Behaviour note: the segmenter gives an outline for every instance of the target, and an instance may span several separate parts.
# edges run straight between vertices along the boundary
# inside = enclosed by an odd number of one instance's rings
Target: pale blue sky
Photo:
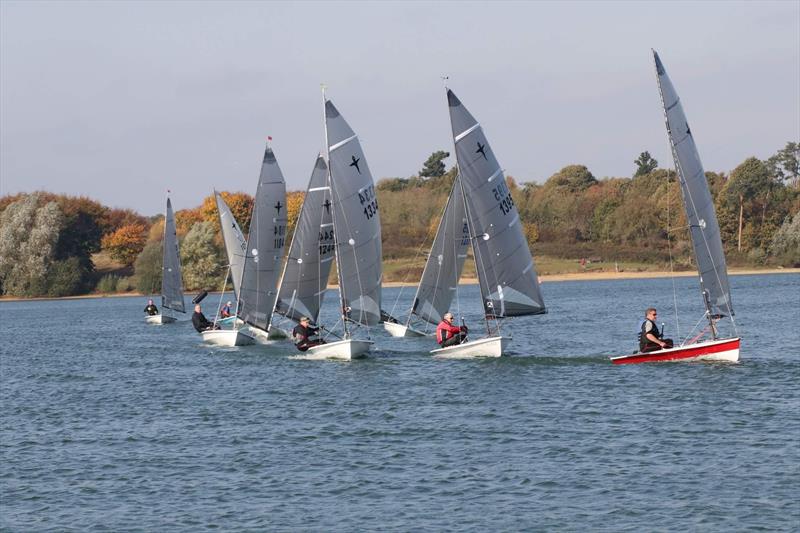
[[[800,140],[800,2],[323,2],[18,2],[3,0],[0,4],[0,195],[39,189],[90,196],[107,204],[153,214],[163,211],[165,189],[172,188],[175,208],[195,207],[213,188],[254,192],[266,135],[273,135],[273,146],[290,190],[305,189],[315,158],[323,143],[320,83],[360,137],[375,178],[413,175],[434,149],[453,150],[441,75],[450,75],[450,86],[481,123],[503,167],[519,181],[542,181],[567,164],[584,163],[598,177],[631,175],[637,154],[648,149],[664,167],[671,164],[649,48],[657,49],[682,99],[706,169],[727,172],[749,156],[768,157],[790,140]]]

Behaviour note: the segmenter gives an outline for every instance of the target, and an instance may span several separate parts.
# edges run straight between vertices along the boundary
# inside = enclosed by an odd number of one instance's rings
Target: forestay
[[[668,134],[679,178],[683,200],[693,244],[702,289],[707,296],[707,304],[712,315],[729,316],[733,315],[726,265],[719,229],[712,198],[691,130],[688,123],[678,96],[657,53],[653,51],[662,103],[665,112]]]
[[[372,177],[358,138],[330,100],[325,101],[326,124],[333,209],[333,220],[336,231],[337,260],[343,311],[350,320],[366,325],[377,325],[381,320],[381,288],[382,268],[381,261],[382,251],[378,205]]]
[[[283,257],[286,227],[286,190],[284,178],[271,148],[267,146],[264,157],[255,198],[248,239],[238,307],[238,316],[247,324],[266,331],[270,323],[277,296],[277,281]]]
[[[182,283],[181,268],[175,218],[170,199],[167,197],[164,233],[162,279],[162,307],[185,313],[185,308]]]
[[[545,308],[533,259],[524,236],[519,216],[501,169],[480,125],[452,92],[448,90],[447,94],[457,159],[475,256],[478,276],[487,316],[505,317],[545,313]]]
[[[247,242],[242,233],[238,224],[220,193],[215,191],[215,196],[220,225],[234,289],[234,294],[237,300],[239,297],[245,259]]]
[[[449,308],[457,288],[467,254],[469,243],[469,231],[466,216],[460,177],[457,175],[455,179],[429,255],[413,302],[412,313],[432,324],[437,324],[442,320],[442,316]]]
[[[330,189],[328,185],[328,169],[323,157],[319,156],[314,167],[289,251],[276,305],[276,312],[290,319],[297,321],[303,316],[307,316],[316,324],[335,254],[334,245],[334,231],[331,212]]]

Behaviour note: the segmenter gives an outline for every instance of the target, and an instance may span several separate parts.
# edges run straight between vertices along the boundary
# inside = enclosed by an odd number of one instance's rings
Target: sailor
[[[639,349],[641,353],[650,352],[665,349],[673,348],[673,341],[670,339],[663,339],[662,334],[659,330],[656,324],[657,310],[654,308],[647,308],[645,318],[641,325],[640,331],[638,336],[639,344]]]
[[[311,347],[322,344],[326,344],[322,339],[311,339],[311,337],[318,334],[320,328],[311,326],[309,317],[304,316],[301,317],[298,325],[292,330],[292,336],[297,349],[301,351],[306,351]]]
[[[220,315],[222,318],[226,318],[231,316],[232,305],[232,301],[228,301],[221,309],[220,311]]]
[[[149,298],[148,303],[148,305],[144,308],[144,312],[148,315],[150,316],[154,316],[159,314],[159,310],[158,309],[154,304],[153,300]]]
[[[211,329],[219,329],[213,323],[209,322],[202,312],[200,304],[196,304],[194,308],[194,312],[192,316],[192,323],[195,329],[199,332]]]
[[[453,325],[453,314],[447,311],[443,316],[442,320],[437,327],[436,334],[437,341],[442,348],[457,345],[462,343],[466,340],[468,329],[465,325],[460,327]]]

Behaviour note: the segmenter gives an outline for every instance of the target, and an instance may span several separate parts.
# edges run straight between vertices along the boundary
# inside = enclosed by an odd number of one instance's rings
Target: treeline
[[[164,216],[144,217],[130,210],[109,208],[91,199],[38,192],[0,197],[0,289],[5,296],[61,296],[99,292],[126,292],[156,293],[160,289]],[[513,177],[506,178],[534,255],[571,259],[588,258],[592,261],[636,260],[666,267],[671,255],[677,268],[692,268],[691,245],[675,172],[664,169],[645,151],[635,161],[633,176],[597,179],[585,165],[568,165],[542,183],[517,184]],[[798,143],[791,143],[765,161],[750,157],[728,174],[707,172],[729,264],[800,266],[800,180]],[[447,171],[443,161],[450,155],[443,151],[433,153],[416,177],[381,179],[377,186],[382,226],[385,259],[418,259],[430,245],[456,172],[454,168]],[[216,288],[222,285],[226,265],[214,197],[209,195],[200,206],[175,212],[186,290]],[[249,228],[253,197],[242,192],[223,192],[223,196],[246,234]],[[304,193],[288,193],[289,238],[301,207]]]

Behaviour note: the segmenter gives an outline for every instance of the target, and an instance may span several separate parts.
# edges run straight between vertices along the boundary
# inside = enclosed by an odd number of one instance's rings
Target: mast
[[[346,314],[344,293],[340,256],[340,247],[338,242],[336,242],[339,237],[335,237],[334,242],[334,249],[337,267],[337,277],[340,300],[340,310],[344,333],[343,338],[348,340],[350,336],[348,328],[348,322]],[[332,172],[330,162],[330,147],[328,139],[327,113],[326,108],[327,99],[325,93],[326,87],[323,83],[322,88],[323,110],[323,115],[325,139],[325,154],[327,162],[327,166],[328,186],[331,192],[331,201],[334,202]],[[339,236],[339,229],[334,226],[334,230]]]

